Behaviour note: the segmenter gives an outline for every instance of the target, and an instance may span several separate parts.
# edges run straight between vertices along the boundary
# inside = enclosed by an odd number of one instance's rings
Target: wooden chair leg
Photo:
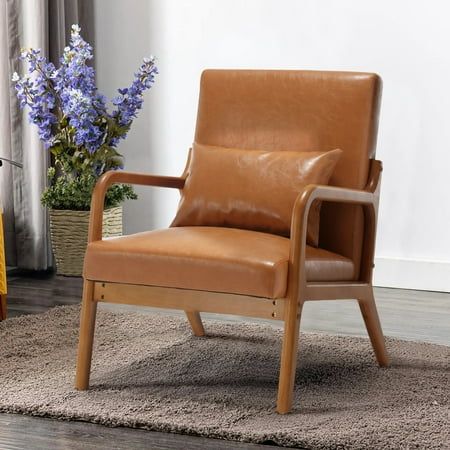
[[[296,369],[301,311],[301,306],[293,305],[288,309],[284,324],[284,333],[282,347],[281,362],[278,391],[277,408],[277,412],[281,414],[288,413],[292,407]]]
[[[193,311],[185,311],[186,315],[191,326],[193,332],[195,336],[203,336],[205,335],[205,331],[202,322],[201,317],[199,312]]]
[[[6,294],[0,294],[0,320],[5,320],[7,317],[7,299]]]
[[[97,302],[93,300],[94,282],[85,280],[84,282],[80,326],[78,353],[75,386],[77,390],[85,390],[89,388],[90,369],[91,367],[92,351],[96,316]]]
[[[389,365],[389,359],[385,345],[385,341],[382,330],[378,314],[372,288],[366,298],[358,299],[359,306],[366,326],[367,331],[379,365],[384,368]]]

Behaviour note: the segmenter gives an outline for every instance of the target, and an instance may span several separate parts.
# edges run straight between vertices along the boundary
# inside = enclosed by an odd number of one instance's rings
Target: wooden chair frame
[[[388,366],[388,359],[384,339],[373,295],[372,278],[378,205],[382,166],[380,161],[371,160],[368,184],[363,191],[329,186],[309,185],[298,195],[293,212],[291,227],[288,285],[286,298],[273,299],[223,293],[96,281],[85,279],[83,294],[76,378],[75,387],[80,390],[88,389],[91,363],[97,303],[104,302],[128,304],[184,310],[195,335],[202,337],[205,333],[199,312],[232,314],[284,321],[284,334],[282,346],[277,405],[277,411],[282,414],[289,412],[292,406],[301,314],[304,301],[347,299],[357,299],[379,366]],[[310,207],[314,200],[362,205],[364,213],[364,237],[359,280],[346,282],[307,282],[305,275],[305,256],[307,219]],[[156,176],[118,171],[113,171],[105,174],[100,178],[93,192],[88,242],[102,240],[102,221],[105,193],[113,183],[123,183],[182,189],[185,181],[183,177]]]

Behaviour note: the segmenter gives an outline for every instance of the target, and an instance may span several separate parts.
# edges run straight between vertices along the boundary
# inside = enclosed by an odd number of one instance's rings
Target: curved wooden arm
[[[179,177],[161,176],[120,171],[109,171],[100,177],[96,184],[92,195],[91,206],[88,240],[90,242],[102,239],[102,229],[103,215],[105,196],[108,188],[113,184],[119,183],[139,185],[144,185],[158,187],[164,187],[182,189],[185,182],[184,178]]]
[[[304,267],[308,216],[311,205],[315,200],[363,205],[365,219],[363,251],[360,275],[360,279],[369,283],[371,282],[375,242],[376,223],[379,197],[380,180],[382,167],[380,162],[373,160],[371,164],[368,183],[365,190],[357,190],[330,186],[314,185],[308,185],[298,196],[294,206],[291,224],[290,279],[289,285],[291,289],[290,297],[298,299],[304,298],[301,291],[306,287],[306,280]]]

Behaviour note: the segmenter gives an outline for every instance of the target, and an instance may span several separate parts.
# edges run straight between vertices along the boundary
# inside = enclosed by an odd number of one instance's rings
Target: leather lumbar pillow
[[[342,151],[338,149],[324,152],[266,151],[235,149],[202,145],[196,143],[193,147],[190,161],[186,174],[186,180],[177,214],[171,226],[221,226],[254,230],[289,236],[292,212],[297,195],[307,184],[327,184],[331,176]],[[308,244],[317,246],[319,226],[319,205],[313,205],[308,221]]]

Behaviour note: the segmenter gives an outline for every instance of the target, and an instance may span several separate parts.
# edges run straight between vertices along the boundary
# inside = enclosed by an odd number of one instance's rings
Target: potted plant
[[[87,233],[91,195],[97,179],[106,171],[123,169],[123,159],[117,148],[120,141],[125,138],[135,117],[143,102],[143,93],[153,85],[155,76],[158,72],[153,57],[145,58],[140,66],[130,87],[118,90],[119,95],[112,100],[112,108],[108,107],[107,98],[98,92],[95,82],[95,71],[87,62],[93,58],[92,47],[80,36],[80,26],[72,25],[70,45],[65,48],[58,68],[44,57],[39,49],[23,49],[19,58],[27,63],[27,73],[22,77],[14,73],[13,80],[21,108],[29,106],[29,120],[37,126],[40,139],[52,156],[52,165],[48,172],[49,183],[42,195],[42,204],[49,208],[51,238],[57,266],[57,274],[81,276],[84,255],[87,243]],[[122,212],[121,205],[124,200],[138,198],[130,185],[113,185],[107,193],[105,202],[106,210],[104,216],[104,237],[120,235],[122,231]]]

